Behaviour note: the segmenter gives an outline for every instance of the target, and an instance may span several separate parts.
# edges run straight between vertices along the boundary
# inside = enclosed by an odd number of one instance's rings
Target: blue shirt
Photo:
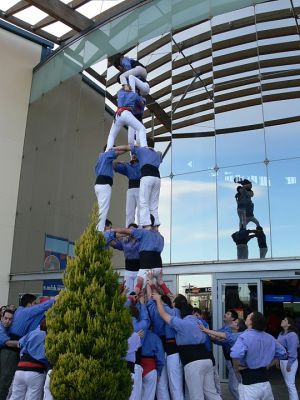
[[[128,179],[133,180],[140,180],[141,176],[139,162],[129,163],[131,162],[126,163],[123,163],[119,162],[114,164],[114,171],[123,175],[125,175]]]
[[[120,65],[127,71],[133,68],[133,67],[135,60],[131,58],[127,57],[122,57],[120,60]]]
[[[139,95],[135,92],[131,91],[125,91],[124,89],[120,89],[117,94],[117,103],[118,107],[130,107],[134,111],[141,101],[141,99]]]
[[[166,339],[174,339],[176,336],[176,332],[169,324],[165,323],[165,335]],[[170,308],[168,305],[164,304],[164,309],[169,315],[179,317],[177,318],[181,318],[181,315],[179,309],[175,308]]]
[[[156,360],[156,368],[158,376],[161,376],[161,374],[163,367],[165,363],[165,355],[162,343],[159,337],[154,333],[148,330],[145,335],[143,344],[142,345],[142,357],[154,357]]]
[[[158,231],[154,230],[149,230],[141,228],[131,228],[131,235],[139,241],[139,252],[146,251],[155,251],[161,253],[164,247],[164,239],[162,235]]]
[[[132,320],[133,324],[134,332],[139,332],[137,331],[143,330],[146,335],[146,333],[149,327],[150,323],[148,312],[145,304],[140,304],[140,310],[139,320],[133,317]],[[144,342],[145,336],[142,339],[142,343]]]
[[[165,336],[165,322],[160,316],[158,312],[157,307],[156,301],[152,299],[147,302],[147,307],[150,317],[150,319],[152,323],[152,331],[160,337],[161,337]]]
[[[182,319],[175,316],[171,318],[170,325],[176,332],[176,341],[177,345],[188,345],[201,344],[205,344],[207,335],[199,329],[199,323],[198,318],[192,315],[189,315]]]
[[[1,321],[0,324],[0,348],[4,347],[6,342],[10,340],[10,337],[8,336],[9,328],[4,327],[4,326]]]
[[[109,245],[111,242],[116,240],[115,233],[115,232],[109,229],[110,230],[105,230],[103,233],[105,239],[106,245],[106,247],[104,248],[108,249]]]
[[[112,246],[116,249],[124,252],[124,256],[126,260],[138,260],[139,258],[139,242],[132,238],[128,238],[127,237],[120,239],[116,240],[115,244]]]
[[[95,173],[97,177],[100,175],[108,176],[112,178],[113,176],[113,162],[117,157],[117,155],[113,149],[111,149],[106,152],[100,154],[97,160],[97,162],[95,168]]]
[[[45,341],[46,333],[37,328],[19,340],[19,345],[21,349],[20,356],[24,354],[28,354],[29,355],[36,360],[42,363],[48,368],[49,364],[45,354]]]
[[[286,352],[283,346],[277,341],[270,334],[252,329],[248,329],[239,335],[230,353],[231,358],[240,360],[241,365],[245,366],[251,369],[255,369],[268,366],[274,358],[282,359],[286,358]]]
[[[144,97],[140,96],[139,95],[139,100],[135,102],[135,104],[133,108],[132,109],[132,114],[136,116],[142,117],[143,115],[146,103],[146,99]]]
[[[299,346],[299,340],[298,335],[294,332],[288,332],[286,333],[280,333],[278,337],[278,342],[286,349],[288,358],[288,362],[287,367],[291,367],[293,363],[297,360],[298,355],[297,350]]]
[[[131,146],[130,145],[132,154],[136,155],[139,161],[140,167],[141,168],[146,164],[154,166],[158,169],[160,165],[162,161],[162,159],[161,154],[155,151],[154,149],[146,147],[139,147]]]
[[[9,330],[10,334],[16,335],[19,337],[23,337],[28,333],[36,329],[40,324],[44,317],[45,312],[54,304],[54,300],[52,299],[47,301],[40,304],[34,305],[30,307],[21,307],[23,306],[18,307],[14,314],[13,322]]]

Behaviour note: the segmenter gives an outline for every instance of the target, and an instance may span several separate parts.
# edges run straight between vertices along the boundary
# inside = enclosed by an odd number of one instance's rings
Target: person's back
[[[264,316],[258,312],[254,312],[249,314],[245,322],[248,329],[241,334],[237,339],[235,344],[231,349],[231,356],[235,370],[242,375],[242,383],[239,387],[240,397],[249,400],[255,400],[259,399],[272,400],[273,396],[268,373],[267,368],[275,358],[286,358],[286,351],[273,337],[265,332],[266,322]]]

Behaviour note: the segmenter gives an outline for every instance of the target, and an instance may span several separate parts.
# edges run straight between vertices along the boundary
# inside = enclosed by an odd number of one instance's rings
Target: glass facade
[[[289,0],[279,0],[274,2],[240,1],[238,5],[242,9],[231,11],[237,6],[236,2],[206,1],[202,9],[203,15],[192,16],[191,10],[199,10],[198,2],[166,1],[154,1],[110,22],[71,44],[36,72],[33,86],[32,101],[55,85],[54,67],[63,80],[80,71],[96,84],[105,96],[105,106],[115,110],[115,94],[120,87],[117,81],[118,70],[112,65],[110,56],[119,51],[132,58],[136,58],[147,67],[149,84],[151,88],[144,117],[144,123],[150,136],[154,137],[156,149],[163,153],[163,162],[161,166],[162,186],[160,200],[160,212],[161,228],[166,244],[163,256],[164,263],[212,262],[236,259],[238,248],[230,235],[239,230],[241,224],[254,231],[257,225],[263,227],[267,246],[266,258],[300,256],[298,227],[300,223],[299,201],[300,159],[300,104],[299,100],[300,64],[299,35],[295,18]],[[262,257],[255,237],[248,242],[248,259],[254,259]],[[241,187],[248,197],[247,206],[241,204],[240,195]],[[252,183],[252,189],[237,181],[246,179]],[[294,1],[296,11],[300,9],[300,1]],[[232,3],[229,9],[223,3]]]

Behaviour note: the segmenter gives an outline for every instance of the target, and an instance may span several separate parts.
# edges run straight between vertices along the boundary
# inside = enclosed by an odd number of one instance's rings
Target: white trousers
[[[41,400],[43,394],[43,390],[45,378],[45,374],[29,371],[16,371],[13,382],[12,395],[10,400]]]
[[[144,376],[142,382],[143,382],[142,387],[142,400],[154,400],[155,396],[157,381],[157,370],[153,370]]]
[[[133,388],[129,400],[142,400],[142,395],[143,379],[142,377],[143,369],[140,365],[136,364],[135,363],[134,372],[134,377]]]
[[[221,395],[221,386],[219,374],[217,365],[216,365],[213,367],[214,371],[214,380],[217,393]]]
[[[128,84],[127,77],[128,79],[131,75],[136,77],[139,76],[145,79],[147,78],[147,72],[145,68],[141,66],[136,66],[136,67],[127,71],[120,75],[120,82],[123,86],[124,85]],[[134,89],[133,91],[135,91]]]
[[[116,139],[122,127],[127,126],[132,128],[136,131],[139,138],[140,146],[143,147],[147,147],[146,130],[143,124],[135,118],[133,114],[129,110],[124,110],[119,117],[117,114],[113,123],[108,136],[107,145],[107,151],[113,147]],[[133,142],[128,144],[134,144]]]
[[[99,218],[97,226],[97,230],[100,232],[103,232],[105,227],[105,220],[106,220],[109,209],[111,196],[112,188],[109,184],[106,184],[102,185],[96,184],[94,187],[96,196],[97,198],[99,210]]]
[[[240,384],[238,389],[239,391],[239,400],[274,400],[274,399],[271,387],[270,382],[261,382],[263,383],[258,383],[250,385],[246,385]]]
[[[160,190],[161,184],[160,178],[151,176],[145,176],[141,178],[140,183],[139,201],[140,209],[140,223],[142,226],[151,225],[150,213],[152,214],[155,220],[154,225],[160,225],[158,213],[159,199]]]
[[[143,280],[143,287],[141,288],[145,288],[147,280],[147,276],[149,272],[151,272],[153,277],[157,278],[160,273],[162,272],[162,268],[155,268],[151,269],[139,269],[137,276],[137,277],[141,277]]]
[[[168,379],[166,361],[166,354],[165,357],[165,364],[163,367],[161,375],[157,384],[156,391],[156,399],[159,400],[170,400],[168,384]]]
[[[52,370],[49,370],[46,376],[46,378],[44,386],[44,395],[43,400],[54,400],[50,390],[50,375]]]
[[[126,292],[129,293],[133,291],[134,291],[136,281],[137,273],[139,272],[135,271],[129,271],[125,270],[124,279],[124,285],[126,289]]]
[[[294,362],[291,367],[291,371],[287,372],[286,368],[288,361],[289,360],[280,360],[280,368],[286,385],[288,390],[289,396],[289,400],[299,400],[299,399],[297,391],[295,384],[295,377],[298,367],[298,360],[294,361]]]
[[[127,189],[126,204],[126,225],[124,226],[128,227],[130,223],[135,223],[135,218],[137,213],[137,224],[138,226],[140,221],[139,200],[139,188],[129,188],[131,189]]]
[[[144,82],[137,78],[133,75],[130,75],[128,78],[128,82],[133,92],[134,91],[135,92],[137,87],[138,90],[139,88],[140,94],[141,96],[145,96],[149,94],[150,90],[150,86],[149,86],[148,82]]]
[[[167,356],[167,369],[171,399],[174,400],[184,400],[183,385],[183,368],[182,364],[180,360],[179,353],[175,353]]]
[[[184,367],[184,372],[190,400],[221,400],[221,397],[216,391],[214,380],[214,374],[212,361],[208,359],[200,360],[194,361],[188,364]]]

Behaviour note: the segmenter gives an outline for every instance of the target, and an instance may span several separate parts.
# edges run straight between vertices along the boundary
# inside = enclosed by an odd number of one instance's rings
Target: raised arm
[[[114,228],[111,230],[117,233],[117,234],[126,235],[131,235],[132,230],[130,229],[132,228]]]
[[[209,329],[204,327],[204,325],[199,325],[199,327],[201,330],[202,331],[208,334],[208,335],[218,339],[226,339],[226,337],[227,337],[225,332],[221,332],[212,330]]]
[[[163,304],[161,300],[161,296],[157,293],[153,293],[152,298],[156,301],[157,307],[158,312],[161,317],[166,323],[170,324],[171,320],[171,316],[164,310]]]
[[[130,151],[131,147],[130,149],[130,145],[119,145],[121,146],[117,146],[113,148],[116,151],[122,151],[124,153],[128,151]]]

